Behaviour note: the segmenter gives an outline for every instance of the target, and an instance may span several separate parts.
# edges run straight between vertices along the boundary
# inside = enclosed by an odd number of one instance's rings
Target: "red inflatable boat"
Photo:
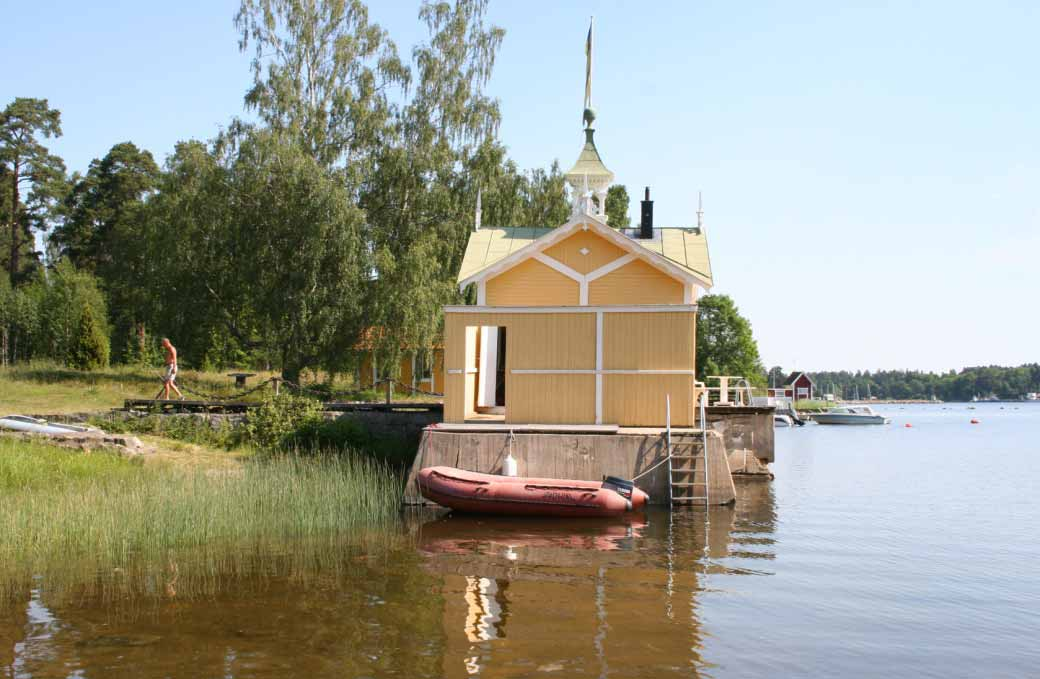
[[[602,517],[619,515],[645,506],[649,499],[648,495],[623,479],[608,477],[602,482],[502,476],[472,472],[448,467],[429,467],[421,470],[417,476],[418,489],[425,498],[443,506],[463,512],[490,514],[573,517]]]

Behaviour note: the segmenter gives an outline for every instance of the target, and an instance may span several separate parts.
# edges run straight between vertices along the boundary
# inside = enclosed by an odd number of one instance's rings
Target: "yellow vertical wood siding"
[[[572,313],[548,314],[515,314],[509,320],[506,336],[508,362],[506,369],[595,369],[596,318],[594,313],[582,314]]]
[[[506,328],[506,417],[508,422],[561,423],[571,424],[593,422],[595,418],[595,375],[528,375],[511,373],[516,369],[538,370],[547,369],[590,370],[595,369],[596,317],[592,312],[575,314],[445,313],[445,422],[462,422],[473,412],[472,399],[476,385],[475,375],[449,372],[465,370],[467,362],[465,343],[467,332],[475,333],[480,326],[496,326]]]
[[[410,352],[401,357],[399,365],[399,377],[395,380],[405,385],[411,385],[413,376],[412,361],[412,355]],[[395,389],[397,388],[395,384]]]
[[[625,370],[695,370],[695,326],[696,314],[692,311],[654,313],[604,313],[603,350],[604,369]]]
[[[544,251],[545,254],[573,269],[579,273],[586,274],[607,264],[628,253],[624,250],[600,236],[590,231],[579,231]],[[586,251],[583,255],[582,250]]]
[[[443,393],[445,381],[444,374],[444,353],[442,348],[432,349],[433,365],[432,375],[433,383],[416,381],[415,386],[425,391]],[[373,388],[372,369],[372,352],[367,352],[362,355],[359,368],[359,387],[364,389]],[[412,385],[412,353],[408,352],[401,358],[399,382],[406,385]]]
[[[617,375],[603,375],[603,423],[625,426],[661,426],[665,425],[666,395],[670,397],[672,426],[694,426],[693,399],[693,377],[686,375],[631,374]]]
[[[579,304],[579,283],[537,260],[528,259],[486,282],[486,303],[490,306],[570,306]]]
[[[641,260],[636,260],[608,274],[589,283],[588,304],[593,305],[640,305],[663,304],[683,304],[684,284]]]
[[[595,375],[525,374],[508,374],[506,378],[506,422],[514,423],[567,424],[591,423],[595,421]]]
[[[372,386],[372,356],[371,352],[366,352],[361,359],[360,366],[358,370],[359,374],[359,387],[363,389],[368,388]]]
[[[445,369],[464,370],[467,366],[465,346],[466,330],[475,335],[478,326],[506,327],[506,421],[510,423],[538,423],[591,424],[595,422],[595,374],[529,374],[513,372],[519,370],[595,370],[596,311],[584,313],[447,313],[445,317]],[[694,370],[695,312],[604,312],[603,317],[603,370]],[[600,376],[603,381],[602,423],[626,426],[664,426],[664,395],[671,396],[673,426],[693,426],[694,409],[693,374],[605,374]],[[462,422],[473,409],[471,403],[475,381],[473,375],[445,374],[445,422]],[[475,364],[475,357],[469,356],[469,363]]]
[[[443,349],[436,349],[433,354],[434,361],[432,374],[433,382],[433,387],[432,391],[438,393],[443,393],[445,373],[444,372],[444,353]]]

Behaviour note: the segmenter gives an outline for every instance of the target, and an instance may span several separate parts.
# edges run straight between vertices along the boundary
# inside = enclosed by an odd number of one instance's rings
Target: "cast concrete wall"
[[[775,410],[772,406],[759,407],[713,406],[706,409],[709,427],[722,435],[726,450],[730,452],[747,449],[751,451],[758,460],[764,463],[772,463],[775,458],[774,414]]]
[[[517,461],[518,476],[599,481],[607,474],[632,479],[666,459],[667,452],[662,435],[627,434],[517,433],[511,444],[512,457]],[[405,488],[405,503],[410,504],[425,504],[416,487],[415,476],[420,469],[432,466],[445,466],[485,473],[499,473],[510,446],[509,432],[452,432],[427,429],[423,436]],[[726,504],[735,500],[735,493],[721,434],[708,432],[708,469],[712,487],[710,493],[713,504]],[[658,466],[635,482],[638,486],[649,494],[652,504],[667,504],[669,476],[667,463]]]

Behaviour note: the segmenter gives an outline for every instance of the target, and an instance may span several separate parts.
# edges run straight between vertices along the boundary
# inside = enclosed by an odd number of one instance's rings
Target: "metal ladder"
[[[709,481],[707,463],[706,405],[707,401],[707,390],[701,392],[700,405],[700,436],[694,432],[678,434],[671,433],[670,422],[666,434],[666,442],[668,449],[669,475],[669,494],[672,505],[683,504],[698,504],[709,505]]]
[[[703,446],[703,439],[696,434],[673,434],[669,443],[669,470],[670,492],[672,504],[699,504],[708,505],[708,480],[705,450]]]

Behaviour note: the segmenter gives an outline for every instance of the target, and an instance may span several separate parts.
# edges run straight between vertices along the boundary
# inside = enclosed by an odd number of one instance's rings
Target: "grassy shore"
[[[159,367],[147,368],[132,366],[115,366],[102,370],[82,372],[45,361],[0,368],[0,416],[7,414],[47,415],[106,410],[122,406],[125,399],[153,399],[162,386]],[[196,391],[220,397],[228,397],[241,391],[225,373],[182,370],[177,383]],[[305,383],[305,387],[317,389],[317,393],[342,397],[355,386],[350,378],[340,378],[329,384],[324,375],[312,375]],[[386,391],[369,389],[350,396],[363,401],[382,401]],[[394,400],[431,401],[437,398],[418,394],[408,394],[398,389],[394,394]],[[247,383],[247,389],[255,386],[278,373],[261,371]],[[271,394],[269,386],[242,398],[247,401],[260,400]],[[194,394],[184,391],[187,398],[202,398]]]
[[[154,398],[162,386],[159,367],[152,369],[130,366],[115,366],[101,370],[84,372],[45,362],[36,362],[0,368],[0,413],[39,414],[57,414],[106,410],[121,406],[126,398]],[[234,381],[222,373],[204,372],[186,370],[181,372],[180,381],[194,389],[216,395],[229,395],[235,393]],[[274,374],[263,373],[252,379],[254,385]],[[257,392],[253,398],[262,398],[264,394]]]
[[[0,437],[0,544],[0,588],[74,563],[87,564],[97,572],[146,562],[165,563],[171,553],[189,553],[219,543],[255,549],[271,541],[351,535],[397,522],[401,481],[388,466],[354,455],[303,457],[293,455],[259,456],[225,469],[154,464],[142,464],[103,452],[81,453],[9,437]]]
[[[837,403],[825,401],[826,400],[797,400],[794,405],[795,411],[812,413],[816,412],[823,412],[838,405]]]

